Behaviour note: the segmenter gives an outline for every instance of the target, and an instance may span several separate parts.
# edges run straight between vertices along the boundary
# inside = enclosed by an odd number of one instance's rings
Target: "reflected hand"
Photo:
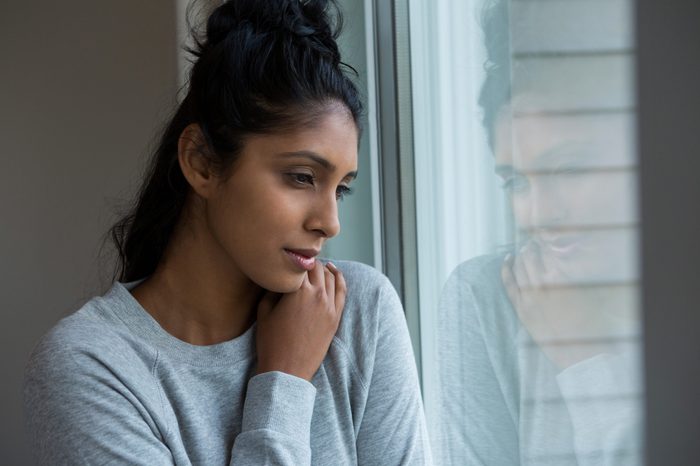
[[[534,341],[548,358],[559,368],[563,369],[583,360],[605,352],[616,352],[618,341],[627,341],[623,338],[635,332],[638,321],[635,316],[634,289],[628,286],[592,286],[565,280],[549,267],[540,254],[536,244],[529,242],[518,254],[507,257],[501,268],[501,277],[506,290],[519,319]]]

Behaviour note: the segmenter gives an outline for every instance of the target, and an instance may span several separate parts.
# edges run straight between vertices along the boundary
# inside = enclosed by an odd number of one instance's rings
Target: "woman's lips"
[[[294,250],[284,249],[288,256],[295,265],[304,270],[309,271],[313,269],[316,261],[315,256],[319,253],[314,250]]]
[[[570,254],[579,249],[580,249],[583,236],[581,233],[549,234],[540,233],[536,238],[537,243],[542,247],[546,248],[557,254],[562,255]]]

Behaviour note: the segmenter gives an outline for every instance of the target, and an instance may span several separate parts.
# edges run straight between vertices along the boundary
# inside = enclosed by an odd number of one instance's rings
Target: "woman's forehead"
[[[357,144],[358,140],[357,127],[352,119],[343,114],[333,113],[322,117],[316,125],[282,132],[256,135],[247,138],[242,157],[251,162],[269,163],[291,161],[304,161],[317,164],[331,171],[339,170],[347,172],[356,170],[357,160]]]

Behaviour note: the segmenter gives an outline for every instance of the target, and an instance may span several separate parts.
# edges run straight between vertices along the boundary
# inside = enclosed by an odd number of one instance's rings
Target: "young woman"
[[[121,258],[119,279],[104,296],[94,298],[44,336],[28,363],[25,386],[25,409],[35,449],[41,464],[256,465],[430,464],[430,455],[415,365],[400,302],[388,280],[370,267],[350,262],[324,263],[316,258],[324,242],[340,232],[337,204],[356,175],[361,106],[356,88],[344,74],[326,1],[232,0],[218,7],[208,20],[206,39],[198,46],[187,95],[166,130],[133,211],[112,230]]]

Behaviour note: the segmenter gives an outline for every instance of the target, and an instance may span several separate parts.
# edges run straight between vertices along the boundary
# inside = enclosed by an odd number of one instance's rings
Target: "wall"
[[[142,2],[135,0],[53,2],[43,0],[28,2],[3,2],[0,8],[0,55],[3,59],[0,81],[0,138],[2,142],[0,162],[0,210],[3,225],[0,229],[0,294],[3,324],[0,328],[0,359],[4,381],[0,385],[3,419],[0,435],[0,450],[3,464],[22,465],[31,463],[23,432],[21,405],[21,381],[25,361],[34,344],[59,318],[70,313],[92,295],[101,293],[109,280],[110,265],[97,258],[102,237],[115,217],[114,210],[119,200],[128,198],[135,188],[153,134],[172,105],[177,75],[174,8],[169,0]]]

